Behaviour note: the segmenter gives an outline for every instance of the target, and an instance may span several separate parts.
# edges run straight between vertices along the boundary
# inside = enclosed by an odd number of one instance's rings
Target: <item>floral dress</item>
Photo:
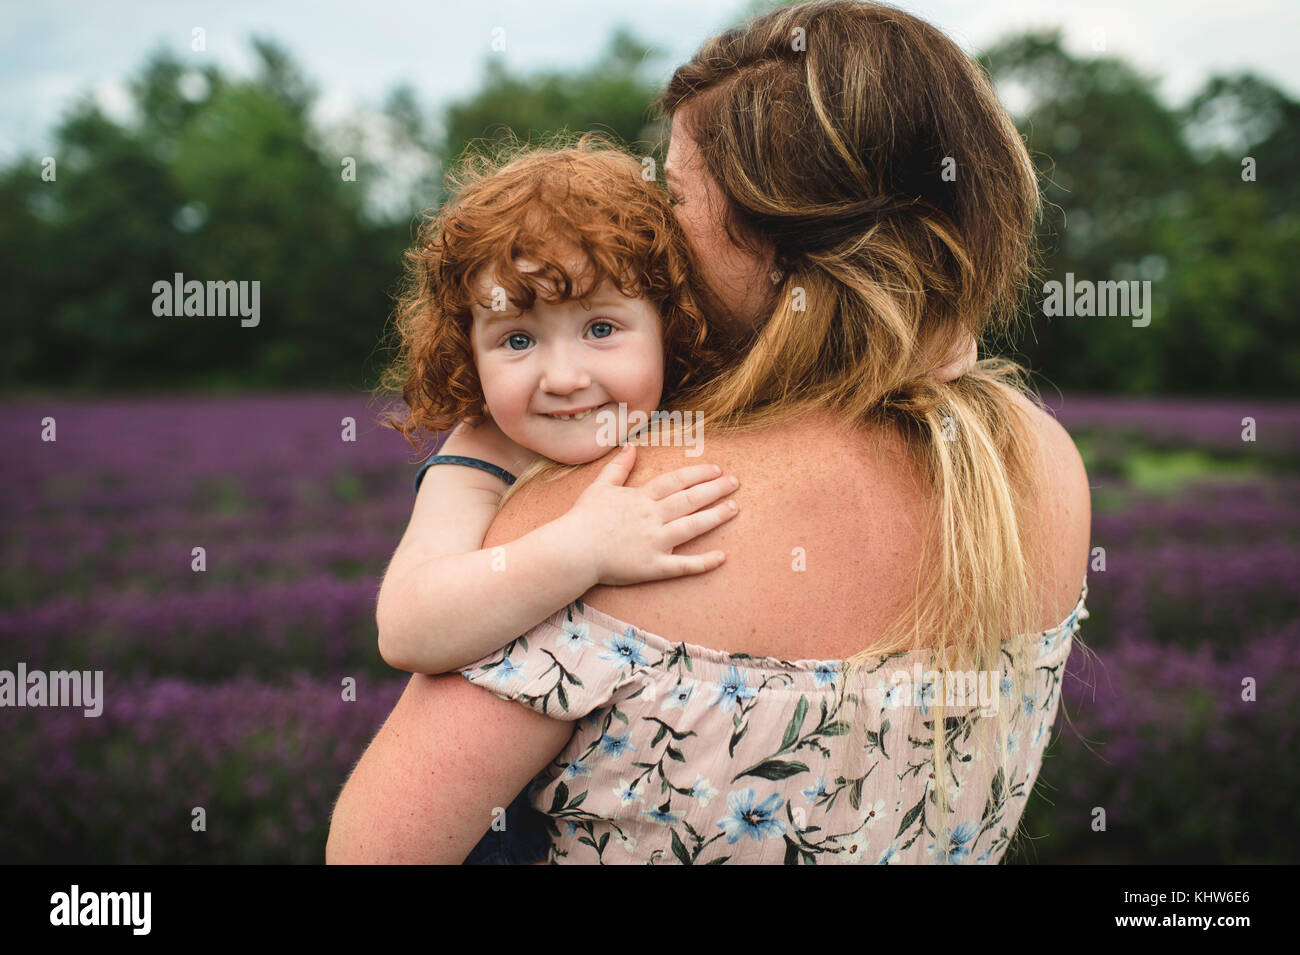
[[[1069,618],[1030,641],[1005,642],[1002,674],[990,674],[978,717],[951,734],[947,761],[950,820],[936,839],[932,751],[934,675],[917,652],[880,656],[870,666],[865,703],[851,722],[839,661],[781,661],[672,642],[575,601],[487,658],[460,669],[467,680],[551,717],[576,723],[572,737],[553,763],[533,780],[524,796],[548,821],[551,864],[823,864],[998,863],[1034,786],[1060,701],[1061,683],[1078,624],[1086,616],[1087,581]],[[1033,658],[1023,697],[1012,701],[1011,647]],[[863,755],[848,778],[838,770],[851,746]],[[1005,737],[997,734],[996,707],[1007,707]],[[995,751],[1004,745],[1011,774],[1005,778]]]

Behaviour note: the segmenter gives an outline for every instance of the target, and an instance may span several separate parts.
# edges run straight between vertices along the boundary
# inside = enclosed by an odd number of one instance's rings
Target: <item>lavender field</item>
[[[409,516],[417,453],[375,419],[382,410],[365,395],[236,398],[36,400],[0,406],[0,437],[5,441],[0,558],[0,669],[103,671],[103,713],[89,718],[76,708],[0,708],[0,863],[320,863],[331,807],[348,772],[401,692],[406,676],[385,666],[375,649],[374,604],[380,576]],[[1084,453],[1095,495],[1089,609],[1065,684],[1063,709],[1025,822],[1029,848],[1010,862],[1294,862],[1300,855],[1295,805],[1300,783],[1293,746],[1300,704],[1300,406],[1070,397],[1050,401]],[[1245,417],[1255,419],[1255,441],[1241,439]],[[1097,807],[1105,810],[1106,831],[1093,831]],[[355,440],[343,440],[345,418],[355,419]],[[1253,681],[1253,700],[1243,700],[1243,681]],[[201,546],[206,569],[192,569]],[[200,807],[206,829],[193,828]]]

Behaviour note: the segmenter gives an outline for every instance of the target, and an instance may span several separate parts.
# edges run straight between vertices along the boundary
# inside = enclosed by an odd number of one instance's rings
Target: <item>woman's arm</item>
[[[325,850],[326,864],[460,864],[508,804],[565,748],[575,725],[546,717],[516,702],[504,700],[454,674],[435,676],[414,675],[393,710],[351,774],[336,803]]]
[[[413,676],[394,709],[351,774],[336,803],[326,850],[327,864],[382,863],[453,864],[461,863],[494,820],[494,810],[504,809],[564,748],[573,733],[573,724],[552,719],[516,702],[504,700],[456,675]],[[525,536],[571,509],[591,477],[572,473],[544,486],[525,486],[497,514],[482,543],[487,549]],[[667,473],[674,461],[656,473]]]
[[[562,751],[572,735],[574,724],[549,718],[517,702],[504,700],[454,674],[412,677],[394,709],[351,774],[335,805],[325,854],[327,864],[460,864],[491,825],[497,810],[502,810]],[[537,486],[526,486],[501,509],[482,543],[487,548],[521,538],[568,511],[582,490],[576,481],[564,479],[546,486],[543,494]]]

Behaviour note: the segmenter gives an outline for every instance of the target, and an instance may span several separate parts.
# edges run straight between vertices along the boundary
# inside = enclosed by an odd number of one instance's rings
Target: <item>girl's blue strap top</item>
[[[435,454],[426,460],[417,472],[414,481],[414,488],[417,493],[425,473],[430,466],[447,464],[468,466],[483,470],[503,480],[507,485],[511,485],[517,480],[515,476],[502,468],[480,459],[457,455],[441,455]]]

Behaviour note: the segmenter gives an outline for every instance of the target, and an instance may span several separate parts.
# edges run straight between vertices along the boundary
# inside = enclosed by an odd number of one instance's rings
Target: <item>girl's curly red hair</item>
[[[555,292],[554,301],[584,300],[608,279],[625,294],[645,298],[661,315],[665,350],[663,408],[678,394],[714,376],[726,363],[726,346],[708,326],[692,287],[698,279],[688,242],[660,185],[643,177],[643,164],[607,139],[588,132],[571,146],[534,147],[512,141],[496,145],[490,153],[468,151],[446,177],[451,197],[433,217],[424,216],[415,245],[405,253],[405,274],[394,312],[398,355],[382,375],[381,386],[402,393],[408,412],[383,421],[418,448],[417,432],[447,432],[463,419],[479,419],[484,399],[471,347],[472,305],[491,308],[474,289],[481,275],[494,275],[515,307],[532,308],[543,281]],[[575,249],[583,252],[587,265],[582,273],[572,277],[564,266]],[[520,272],[514,260],[523,256],[539,264],[536,272]]]

